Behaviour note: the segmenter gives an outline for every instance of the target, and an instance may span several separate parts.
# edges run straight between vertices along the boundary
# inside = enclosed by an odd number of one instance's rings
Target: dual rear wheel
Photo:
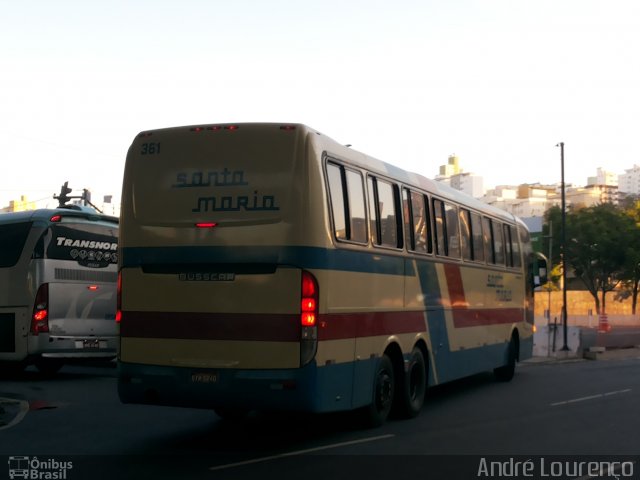
[[[374,427],[382,425],[392,412],[403,418],[412,418],[419,414],[423,406],[427,385],[427,378],[426,363],[421,349],[415,347],[411,353],[407,366],[406,371],[399,366],[395,367],[389,355],[385,354],[381,357],[374,375],[373,397],[371,405],[365,409],[366,416],[365,420],[368,425]]]

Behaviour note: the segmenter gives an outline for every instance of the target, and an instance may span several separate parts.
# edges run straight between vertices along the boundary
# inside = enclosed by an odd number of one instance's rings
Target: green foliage
[[[633,218],[624,211],[611,204],[607,203],[568,212],[566,217],[567,231],[566,259],[577,277],[581,279],[594,298],[598,313],[605,313],[606,293],[615,289],[620,283],[628,278],[630,265],[636,258],[638,241],[640,237],[640,231]],[[601,302],[598,294],[602,295]]]

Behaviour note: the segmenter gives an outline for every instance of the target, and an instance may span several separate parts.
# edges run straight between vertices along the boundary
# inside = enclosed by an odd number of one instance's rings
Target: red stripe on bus
[[[300,340],[299,315],[295,314],[200,313],[188,312],[149,312],[123,311],[120,326],[120,333],[122,337],[220,340],[271,341],[296,342]]]
[[[331,340],[408,333],[425,331],[426,327],[423,312],[407,311],[403,312],[379,312],[336,314],[320,314],[319,319],[318,340]]]
[[[448,264],[444,264],[445,277],[447,282],[450,300],[450,304],[454,309],[467,308],[468,304],[466,300],[460,267],[458,265]]]
[[[524,320],[524,309],[520,308],[505,308],[501,309],[453,309],[453,323],[456,328],[460,328],[503,324],[520,322]]]

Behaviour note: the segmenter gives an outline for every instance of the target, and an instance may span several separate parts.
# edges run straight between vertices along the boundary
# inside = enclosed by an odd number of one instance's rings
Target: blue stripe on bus
[[[122,249],[122,266],[125,268],[149,265],[195,264],[193,265],[224,263],[251,263],[288,265],[299,268],[314,269],[323,269],[405,276],[405,266],[404,257],[386,254],[382,251],[360,251],[341,249],[331,249],[316,247],[290,246],[237,246],[231,247],[213,246],[186,246],[184,247],[127,247]],[[406,274],[414,275],[413,269]]]
[[[202,408],[230,407],[264,410],[302,411],[319,413],[351,410],[368,404],[373,397],[373,374],[379,358],[318,367],[313,363],[298,369],[262,370],[208,369],[147,365],[120,362],[118,366],[118,391],[122,403],[134,403]],[[507,345],[499,344],[454,352],[440,350],[438,356],[440,383],[494,369],[497,358],[504,354]],[[192,378],[193,373],[216,373],[217,382],[213,383],[193,383]],[[354,370],[360,364],[366,364],[365,369],[371,372],[366,381],[354,381]]]

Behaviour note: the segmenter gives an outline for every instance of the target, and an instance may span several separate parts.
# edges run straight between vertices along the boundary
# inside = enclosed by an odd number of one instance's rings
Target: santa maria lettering
[[[281,210],[273,194],[263,194],[257,190],[240,194],[229,194],[226,187],[247,187],[249,183],[243,170],[232,170],[225,167],[221,170],[215,171],[180,172],[176,175],[176,179],[172,187],[180,189],[189,188],[204,188],[213,190],[211,195],[203,195],[196,198],[192,212],[198,213],[207,212],[267,211],[276,211]]]

